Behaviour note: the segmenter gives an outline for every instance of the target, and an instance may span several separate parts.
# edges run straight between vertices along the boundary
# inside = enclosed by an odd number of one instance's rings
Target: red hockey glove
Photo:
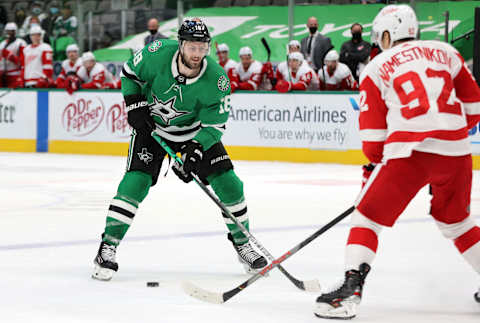
[[[363,171],[362,186],[362,190],[371,175],[376,165],[377,164],[371,163],[367,164],[369,165],[363,165],[362,167]]]
[[[67,78],[66,82],[67,84],[66,88],[67,92],[71,95],[80,88],[80,80],[77,76],[73,75],[68,75]]]
[[[285,93],[291,90],[291,86],[290,82],[288,82],[284,80],[279,80],[276,85],[276,90],[281,93]]]
[[[266,75],[266,77],[270,80],[274,79],[274,78],[273,68],[271,62],[267,62],[263,64],[262,69],[261,71],[262,75]]]

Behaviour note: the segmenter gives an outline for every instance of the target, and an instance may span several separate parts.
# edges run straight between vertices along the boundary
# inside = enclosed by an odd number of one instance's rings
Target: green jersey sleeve
[[[197,141],[202,145],[204,150],[207,150],[216,143],[219,142],[226,128],[226,124],[229,115],[228,96],[230,93],[230,84],[228,78],[223,70],[219,71],[218,68],[216,73],[209,77],[209,91],[204,94],[205,97],[203,106],[198,113],[198,118],[201,123],[202,128],[194,138]]]
[[[142,49],[137,51],[124,65],[122,69],[121,79],[122,87],[122,93],[124,97],[128,95],[137,94],[141,94],[144,86],[153,82],[154,76],[152,72],[152,67],[148,68],[149,63],[153,59],[152,54],[148,50],[148,45]]]

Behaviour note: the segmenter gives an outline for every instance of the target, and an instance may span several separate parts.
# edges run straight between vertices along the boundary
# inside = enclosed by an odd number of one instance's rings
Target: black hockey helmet
[[[209,42],[211,41],[211,37],[207,27],[200,19],[197,18],[192,20],[185,20],[182,24],[178,32],[178,39],[181,43],[181,41],[190,41]]]

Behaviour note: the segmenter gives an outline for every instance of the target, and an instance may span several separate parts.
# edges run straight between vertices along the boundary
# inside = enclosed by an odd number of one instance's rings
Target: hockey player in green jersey
[[[198,19],[184,21],[178,33],[178,42],[173,40],[157,40],[136,53],[124,66],[122,72],[122,91],[126,104],[128,122],[133,129],[130,144],[127,165],[127,170],[109,207],[104,231],[98,253],[94,261],[95,267],[92,277],[101,280],[109,280],[118,269],[118,265],[115,259],[116,249],[131,225],[138,207],[147,195],[150,187],[156,184],[161,166],[166,153],[150,135],[154,130],[174,151],[182,153],[183,165],[174,162],[173,170],[184,182],[192,181],[191,172],[197,174],[205,183],[209,183],[216,195],[245,227],[249,229],[249,221],[243,191],[243,184],[233,170],[233,165],[220,139],[225,129],[229,109],[225,107],[225,98],[230,92],[229,80],[222,67],[207,55],[210,47],[210,37],[207,27]],[[255,272],[267,265],[267,260],[253,249],[247,238],[231,220],[223,216],[229,231],[228,238],[233,244],[240,260],[250,272]]]

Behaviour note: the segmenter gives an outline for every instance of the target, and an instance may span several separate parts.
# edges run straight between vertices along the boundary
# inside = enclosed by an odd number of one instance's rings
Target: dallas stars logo
[[[154,100],[154,104],[152,108],[152,114],[159,117],[163,120],[165,124],[169,125],[171,120],[182,116],[188,114],[188,112],[180,111],[175,108],[176,96],[172,97],[165,102],[159,99],[159,98],[152,94]]]
[[[142,150],[139,154],[138,152],[137,154],[140,160],[144,162],[144,163],[148,165],[149,163],[149,162],[153,161],[153,154],[149,153],[146,148],[142,148]]]

